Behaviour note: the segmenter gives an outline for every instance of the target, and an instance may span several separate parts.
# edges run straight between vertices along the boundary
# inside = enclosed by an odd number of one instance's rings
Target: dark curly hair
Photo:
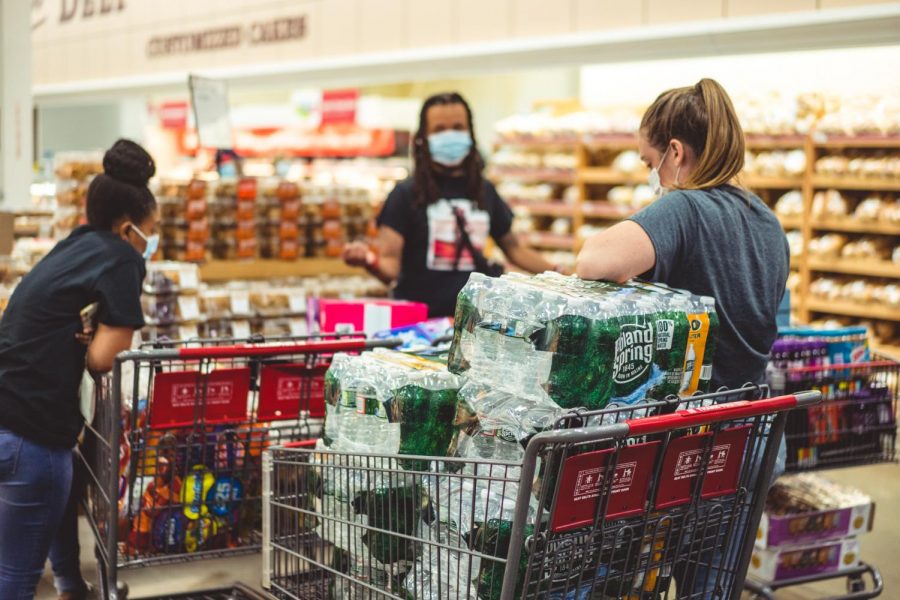
[[[414,156],[415,160],[414,171],[415,201],[419,207],[428,206],[440,198],[428,142],[427,112],[433,106],[460,104],[465,109],[473,142],[470,152],[459,168],[464,171],[466,183],[466,195],[479,209],[484,209],[484,179],[483,175],[484,161],[478,149],[473,127],[472,112],[466,100],[457,92],[448,92],[431,96],[424,103],[420,113],[419,126],[414,139]]]
[[[104,173],[95,177],[88,188],[86,206],[88,224],[99,230],[110,230],[116,222],[124,217],[135,223],[143,222],[156,208],[157,204],[147,185],[156,170],[154,161],[147,151],[138,144],[130,140],[120,138],[105,154],[103,160]]]

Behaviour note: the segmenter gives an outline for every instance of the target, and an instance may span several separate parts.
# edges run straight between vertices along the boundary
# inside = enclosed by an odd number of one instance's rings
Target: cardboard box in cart
[[[822,540],[832,540],[859,535],[872,530],[875,508],[874,503],[868,502],[854,506],[836,509],[781,515],[773,515],[763,513],[757,535],[756,546],[760,548],[771,548],[803,545]]]
[[[814,543],[809,545],[780,548],[754,549],[747,576],[756,580],[775,583],[815,575],[824,575],[853,569],[859,565],[860,557],[860,546],[857,538]]]

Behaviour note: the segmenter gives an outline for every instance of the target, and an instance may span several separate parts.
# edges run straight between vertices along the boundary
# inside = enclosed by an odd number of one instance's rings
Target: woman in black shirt
[[[83,583],[75,570],[55,564],[67,549],[51,548],[69,497],[72,477],[72,451],[84,422],[79,410],[79,385],[85,368],[96,374],[111,370],[117,354],[130,347],[134,331],[144,325],[140,296],[146,261],[156,249],[158,214],[156,202],[146,183],[156,170],[152,158],[134,142],[119,140],[103,157],[104,172],[91,182],[87,196],[87,225],[77,228],[26,275],[15,289],[0,324],[0,599],[31,599],[49,551],[54,555],[54,568],[62,597],[76,598],[83,594]],[[94,303],[98,303],[96,332],[82,325],[81,310]]]
[[[497,193],[493,185],[482,176],[484,164],[474,138],[471,109],[458,93],[444,93],[428,98],[421,109],[419,128],[414,139],[415,168],[413,177],[398,184],[388,197],[378,218],[378,234],[373,248],[361,242],[350,243],[344,250],[344,260],[351,265],[365,267],[369,272],[394,288],[395,298],[426,303],[431,317],[450,316],[454,313],[456,297],[473,270],[494,274],[500,270],[486,261],[483,253],[489,236],[500,246],[510,263],[525,271],[540,272],[555,268],[537,252],[520,244],[512,230],[512,213]]]

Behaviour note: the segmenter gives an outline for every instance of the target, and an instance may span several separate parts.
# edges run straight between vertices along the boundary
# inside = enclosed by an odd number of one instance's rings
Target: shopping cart
[[[569,415],[555,429],[539,433],[528,441],[523,462],[358,454],[300,447],[272,447],[264,454],[263,585],[277,599],[360,598],[486,600],[521,598],[584,600],[591,598],[739,598],[788,410],[817,403],[822,394],[811,391],[764,400],[765,389],[755,386],[739,390]],[[409,470],[421,464],[431,465],[427,471]]]
[[[769,379],[774,393],[790,393],[797,390],[816,389],[824,396],[821,404],[793,411],[788,415],[785,436],[787,450],[786,471],[799,472],[896,462],[897,412],[900,395],[900,363],[877,354],[871,361],[846,364],[770,368]],[[864,600],[880,596],[884,588],[883,579],[877,567],[860,561],[856,566],[834,572],[818,573],[771,582],[748,579],[744,586],[756,598],[773,600],[776,590],[830,580],[845,579],[847,592],[844,596],[834,596],[830,600]]]
[[[821,405],[793,412],[789,417],[786,427],[787,471],[805,471],[872,464],[896,461],[897,413],[900,396],[900,363],[876,355],[873,361],[848,364],[775,369],[770,372],[770,382],[775,393],[790,393],[796,390],[811,389],[822,391],[824,400]]]
[[[360,335],[307,338],[253,339],[222,346],[221,340],[163,343],[120,354],[110,375],[103,378],[95,396],[95,412],[78,453],[86,472],[85,513],[95,536],[101,598],[123,599],[128,587],[118,584],[118,569],[257,551],[260,543],[261,515],[261,453],[270,445],[316,437],[324,416],[324,376],[334,353],[397,346],[398,340],[367,341]]]

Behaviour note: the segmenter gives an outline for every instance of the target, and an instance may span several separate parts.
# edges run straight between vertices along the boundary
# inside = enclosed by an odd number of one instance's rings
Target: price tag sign
[[[232,321],[232,337],[239,339],[245,339],[251,337],[251,331],[249,322],[244,320],[238,321]]]
[[[293,336],[304,336],[308,335],[308,329],[307,325],[306,320],[302,319],[290,319],[289,324],[292,337]]]
[[[288,293],[290,312],[296,314],[305,314],[306,310],[307,300],[303,290],[297,289],[291,289]]]
[[[200,313],[198,300],[196,296],[185,296],[183,295],[178,297],[178,304],[181,320],[187,321],[191,321],[199,319]]]
[[[179,284],[182,289],[196,289],[199,285],[197,270],[194,268],[183,268],[179,274]]]
[[[237,290],[231,292],[231,313],[237,315],[246,315],[251,314],[249,294],[246,290]]]
[[[199,338],[198,330],[196,325],[184,325],[179,327],[179,338],[182,340],[186,340],[195,339]]]

